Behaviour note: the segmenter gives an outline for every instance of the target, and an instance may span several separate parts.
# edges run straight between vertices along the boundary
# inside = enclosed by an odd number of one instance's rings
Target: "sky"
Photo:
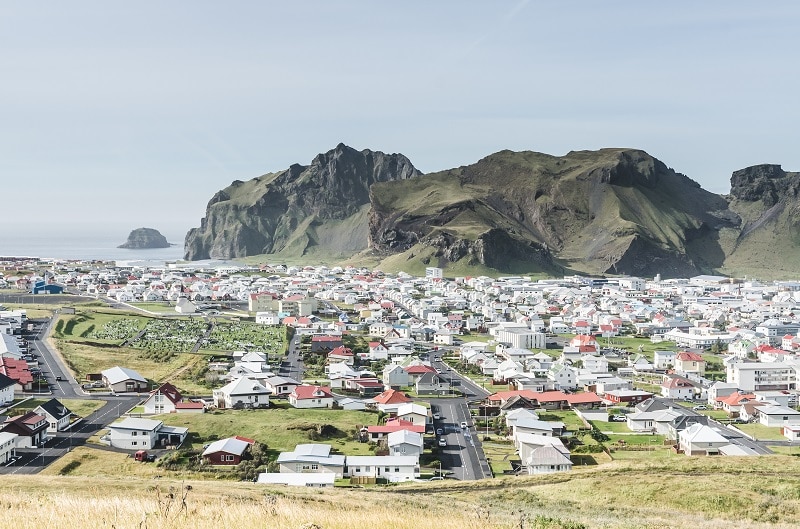
[[[799,119],[800,2],[688,1],[403,1],[213,1],[191,0],[119,2],[98,1],[5,0],[0,7],[0,224],[10,230],[118,230],[123,238],[132,228],[150,226],[174,237],[199,224],[212,194],[232,183],[308,162],[342,142],[355,148],[404,153],[420,171],[429,172],[470,164],[500,149],[540,151],[559,156],[573,150],[619,147],[641,148],[715,193],[728,193],[731,172],[758,163],[781,163],[785,170],[800,171],[797,126]]]

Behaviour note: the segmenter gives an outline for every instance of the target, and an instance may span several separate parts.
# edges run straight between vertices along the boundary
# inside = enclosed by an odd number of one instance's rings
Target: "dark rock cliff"
[[[128,249],[153,249],[170,247],[170,243],[166,239],[158,230],[150,228],[139,228],[131,231],[126,242],[118,247]]]

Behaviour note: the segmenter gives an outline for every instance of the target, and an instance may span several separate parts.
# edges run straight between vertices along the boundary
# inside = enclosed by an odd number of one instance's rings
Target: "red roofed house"
[[[342,346],[342,336],[316,335],[312,337],[311,346],[311,352],[328,352],[338,347]]]
[[[598,346],[598,344],[595,337],[591,335],[585,334],[579,334],[574,337],[570,340],[569,345],[575,347],[592,347],[596,349]]]
[[[387,413],[395,412],[398,406],[405,403],[411,402],[411,399],[402,392],[393,389],[389,389],[374,397],[373,400],[376,404],[378,409]]]
[[[354,355],[352,350],[342,345],[340,345],[329,352],[327,356],[328,364],[343,363],[350,366],[354,365]]]
[[[29,369],[27,362],[24,360],[19,360],[7,357],[0,357],[0,373],[5,375],[16,382],[15,390],[20,391],[30,391],[33,387],[33,376]]]
[[[145,401],[143,405],[145,414],[180,413],[192,412],[201,413],[205,412],[205,407],[202,403],[196,402],[184,402],[181,393],[171,383],[165,383],[151,393]]]
[[[415,385],[421,376],[427,373],[437,373],[436,369],[430,366],[421,364],[407,366],[405,369],[409,376],[411,381],[411,385]]]
[[[705,360],[698,354],[686,351],[680,351],[675,358],[674,370],[677,371],[687,373],[695,373],[702,376],[705,372]]]
[[[683,377],[675,375],[665,377],[661,384],[661,396],[666,398],[686,400],[690,400],[695,397],[696,389],[695,384]]]
[[[385,425],[378,425],[368,426],[367,429],[370,441],[378,441],[387,437],[389,433],[402,430],[406,430],[422,434],[425,432],[425,425],[416,425],[409,421],[394,418],[387,420]]]
[[[5,432],[14,433],[18,435],[16,442],[16,448],[32,448],[41,446],[48,440],[47,431],[49,425],[46,417],[35,413],[31,411],[23,415],[17,416],[9,419],[0,427],[0,431]]]
[[[296,408],[329,408],[333,406],[334,397],[327,387],[321,386],[302,385],[294,388],[294,390],[290,393],[288,398],[290,405]]]
[[[718,400],[723,410],[727,412],[730,417],[734,417],[738,416],[742,406],[747,403],[756,400],[755,394],[749,393],[739,393],[737,392]]]

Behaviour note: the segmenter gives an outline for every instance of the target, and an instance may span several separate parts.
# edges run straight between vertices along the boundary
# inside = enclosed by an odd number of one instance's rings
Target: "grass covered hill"
[[[200,529],[235,527],[243,529],[266,527],[340,529],[357,527],[469,529],[520,528],[619,528],[642,529],[669,528],[788,528],[800,525],[800,480],[797,460],[787,455],[758,458],[687,458],[679,462],[616,463],[570,473],[533,477],[507,477],[477,482],[446,481],[392,486],[319,490],[263,487],[253,483],[221,481],[180,481],[162,477],[44,475],[40,476],[4,476],[0,487],[1,527],[32,529],[56,523],[66,529],[77,527]]]
[[[571,152],[561,157],[534,152],[500,151],[473,164],[430,174],[420,174],[405,156],[338,146],[305,166],[297,165],[244,182],[238,180],[212,197],[200,226],[189,231],[184,248],[187,259],[264,257],[260,259],[295,264],[349,264],[417,274],[427,266],[444,267],[449,275],[521,273],[555,276],[570,273],[686,277],[702,273],[747,274],[766,278],[772,273],[786,275],[800,265],[800,173],[789,173],[774,165],[753,166],[734,173],[729,197],[707,192],[694,181],[641,150],[616,148]]]

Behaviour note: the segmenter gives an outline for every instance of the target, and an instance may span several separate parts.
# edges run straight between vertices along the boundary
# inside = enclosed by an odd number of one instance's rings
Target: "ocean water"
[[[183,259],[183,235],[163,233],[169,242],[175,244],[169,248],[157,249],[128,249],[116,248],[127,241],[127,234],[88,233],[82,230],[77,230],[66,233],[59,233],[52,231],[45,231],[5,233],[0,229],[0,257],[30,257],[68,259],[129,261],[137,262],[142,261],[163,262]]]

